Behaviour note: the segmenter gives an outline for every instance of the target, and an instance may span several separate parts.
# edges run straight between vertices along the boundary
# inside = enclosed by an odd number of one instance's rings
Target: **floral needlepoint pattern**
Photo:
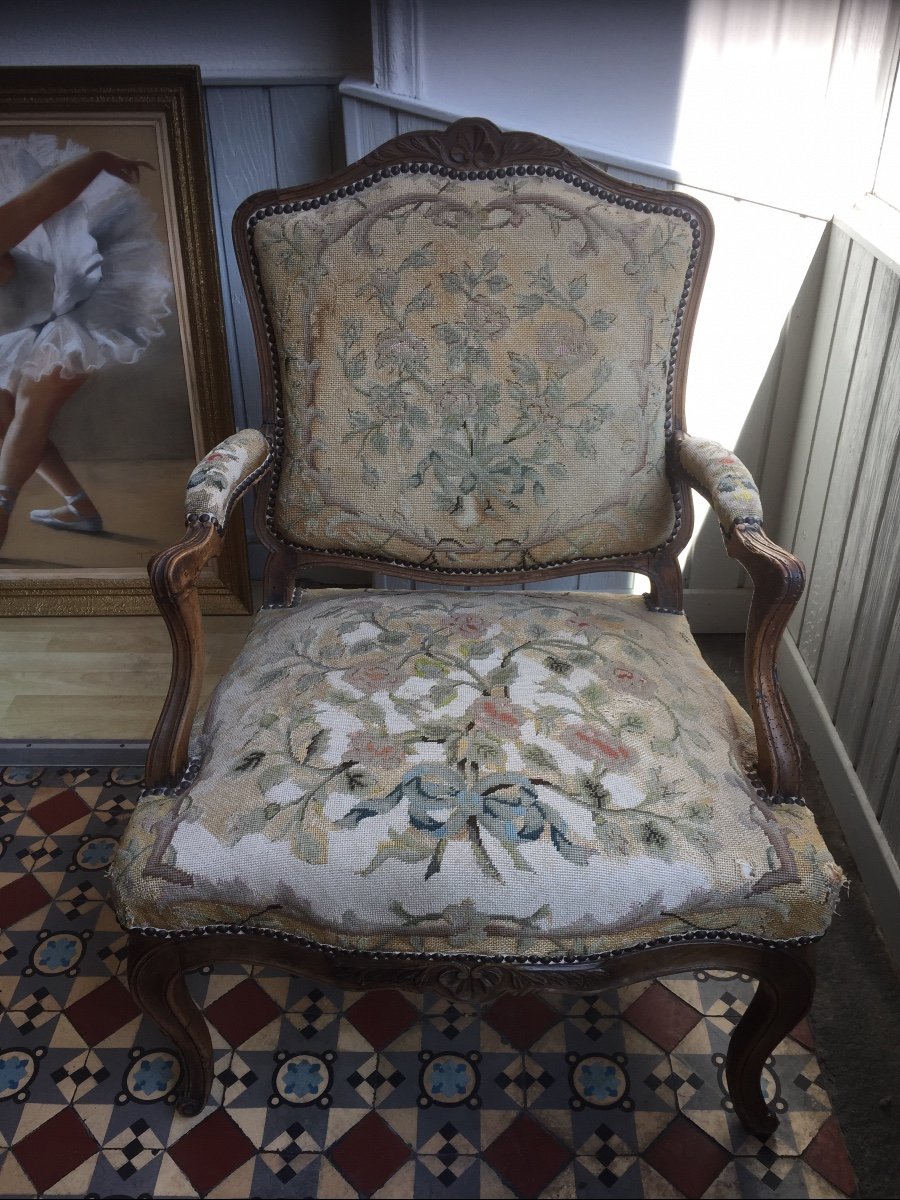
[[[665,473],[666,383],[683,292],[689,287],[693,233],[687,220],[669,213],[634,212],[551,177],[462,180],[394,177],[314,212],[275,211],[257,217],[251,236],[277,344],[285,420],[285,448],[273,519],[276,534],[296,544],[453,568],[525,567],[548,562],[650,550],[668,540],[676,526],[672,492]]]
[[[758,489],[749,471],[735,455],[711,440],[687,436],[679,444],[680,461],[690,476],[703,486],[710,496],[716,516],[723,528],[727,531],[739,520],[762,521],[763,513]]]
[[[269,446],[262,434],[256,430],[248,429],[233,434],[204,457],[192,473],[187,483],[186,512],[188,516],[209,515],[223,525],[236,494],[246,478],[264,464],[269,454]]]
[[[353,949],[502,954],[594,954],[704,927],[779,938],[823,933],[841,880],[806,808],[800,805],[768,806],[747,776],[756,750],[751,721],[702,661],[684,617],[649,612],[640,598],[580,593],[334,591],[308,592],[296,608],[261,612],[244,650],[210,702],[201,742],[211,747],[185,795],[148,795],[137,808],[110,868],[125,926],[175,928],[247,921]]]
[[[336,986],[229,963],[184,975],[187,987],[201,1009],[237,1034],[239,1053],[215,1025],[211,1100],[197,1117],[182,1117],[175,1102],[182,1076],[179,1054],[150,1017],[137,1017],[109,966],[123,940],[109,906],[105,872],[78,864],[76,880],[63,871],[43,875],[52,893],[47,929],[36,933],[27,915],[0,936],[0,1195],[63,1198],[213,1194],[284,1198],[384,1192],[430,1200],[459,1200],[491,1191],[521,1197],[538,1194],[658,1196],[660,1172],[673,1193],[696,1196],[699,1170],[707,1193],[788,1200],[854,1192],[852,1173],[807,1030],[797,1029],[783,1041],[764,1071],[765,1094],[782,1119],[778,1134],[763,1144],[741,1131],[732,1110],[723,1073],[728,1034],[754,994],[754,982],[731,972],[696,972],[655,984],[635,1000],[635,988],[611,989],[594,996],[543,995],[474,1004],[396,991],[345,992]],[[33,839],[26,813],[37,783],[54,795],[63,785],[76,788],[91,812],[85,827],[56,834],[66,862],[94,839],[121,837],[140,790],[140,770],[119,767],[66,778],[55,768],[42,768],[20,785],[5,785],[13,840],[7,871],[25,879],[30,869],[16,852]],[[103,904],[76,912],[71,924],[57,909],[58,892],[86,881],[102,890]],[[455,625],[469,646],[493,635],[485,611],[469,597]],[[593,609],[572,622],[572,631],[609,629]],[[671,1000],[639,1014],[636,1006],[656,986]],[[462,937],[478,912],[460,902],[454,927]],[[496,712],[528,722],[500,692]],[[694,1014],[673,1025],[672,1005]],[[636,769],[606,771],[632,781]],[[279,1001],[272,1017],[262,993]],[[415,676],[433,686],[445,677]],[[341,813],[360,799],[351,791]],[[632,663],[618,654],[609,663]]]

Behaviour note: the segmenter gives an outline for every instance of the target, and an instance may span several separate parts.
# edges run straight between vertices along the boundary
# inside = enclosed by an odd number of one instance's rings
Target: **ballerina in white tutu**
[[[141,169],[152,165],[104,151],[89,151],[70,142],[62,147],[52,135],[34,135],[24,138],[0,138],[0,479],[0,544],[4,539],[19,490],[36,470],[65,501],[57,508],[31,510],[30,520],[58,529],[94,533],[102,531],[102,518],[49,436],[56,414],[92,373],[111,363],[135,363],[162,331],[162,319],[168,314],[172,287],[164,249],[152,230],[154,217],[136,189]]]

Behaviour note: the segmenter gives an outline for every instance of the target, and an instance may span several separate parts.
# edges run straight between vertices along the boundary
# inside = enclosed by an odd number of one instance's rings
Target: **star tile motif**
[[[764,1078],[782,1119],[778,1133],[763,1144],[740,1129],[723,1086],[723,1056],[730,1031],[752,998],[754,983],[731,972],[701,972],[585,996],[510,997],[479,1008],[433,995],[418,997],[391,989],[361,994],[234,965],[188,974],[187,985],[206,1010],[215,1043],[212,1101],[190,1120],[175,1113],[180,1062],[172,1044],[136,1007],[126,986],[127,941],[111,913],[102,861],[140,790],[139,772],[123,767],[83,769],[0,768],[0,828],[11,836],[0,863],[0,1087],[0,1195],[97,1196],[372,1196],[470,1197],[718,1195],[783,1198],[852,1195],[857,1186],[805,1022],[779,1048]]]

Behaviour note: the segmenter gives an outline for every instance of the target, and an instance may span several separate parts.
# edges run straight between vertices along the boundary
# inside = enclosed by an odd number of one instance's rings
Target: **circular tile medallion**
[[[82,939],[71,933],[54,933],[38,942],[31,954],[31,964],[35,972],[44,975],[59,975],[72,970],[83,956],[85,947]]]
[[[293,1106],[306,1106],[314,1104],[325,1107],[330,1101],[329,1093],[334,1075],[327,1059],[333,1055],[320,1057],[312,1054],[298,1054],[281,1058],[273,1078],[274,1095],[269,1099],[272,1104],[284,1102]]]
[[[595,1108],[612,1108],[626,1103],[629,1081],[623,1065],[611,1058],[601,1055],[590,1055],[579,1058],[570,1055],[570,1079],[573,1095],[573,1106],[579,1107],[585,1105]]]

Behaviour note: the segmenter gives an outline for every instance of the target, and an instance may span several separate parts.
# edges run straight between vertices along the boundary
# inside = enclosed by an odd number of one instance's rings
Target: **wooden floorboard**
[[[151,736],[168,686],[171,659],[168,634],[161,617],[106,617],[8,618],[0,620],[0,738],[24,740],[38,739],[147,740]],[[250,615],[206,617],[206,654],[204,700],[239,652],[252,620]]]

